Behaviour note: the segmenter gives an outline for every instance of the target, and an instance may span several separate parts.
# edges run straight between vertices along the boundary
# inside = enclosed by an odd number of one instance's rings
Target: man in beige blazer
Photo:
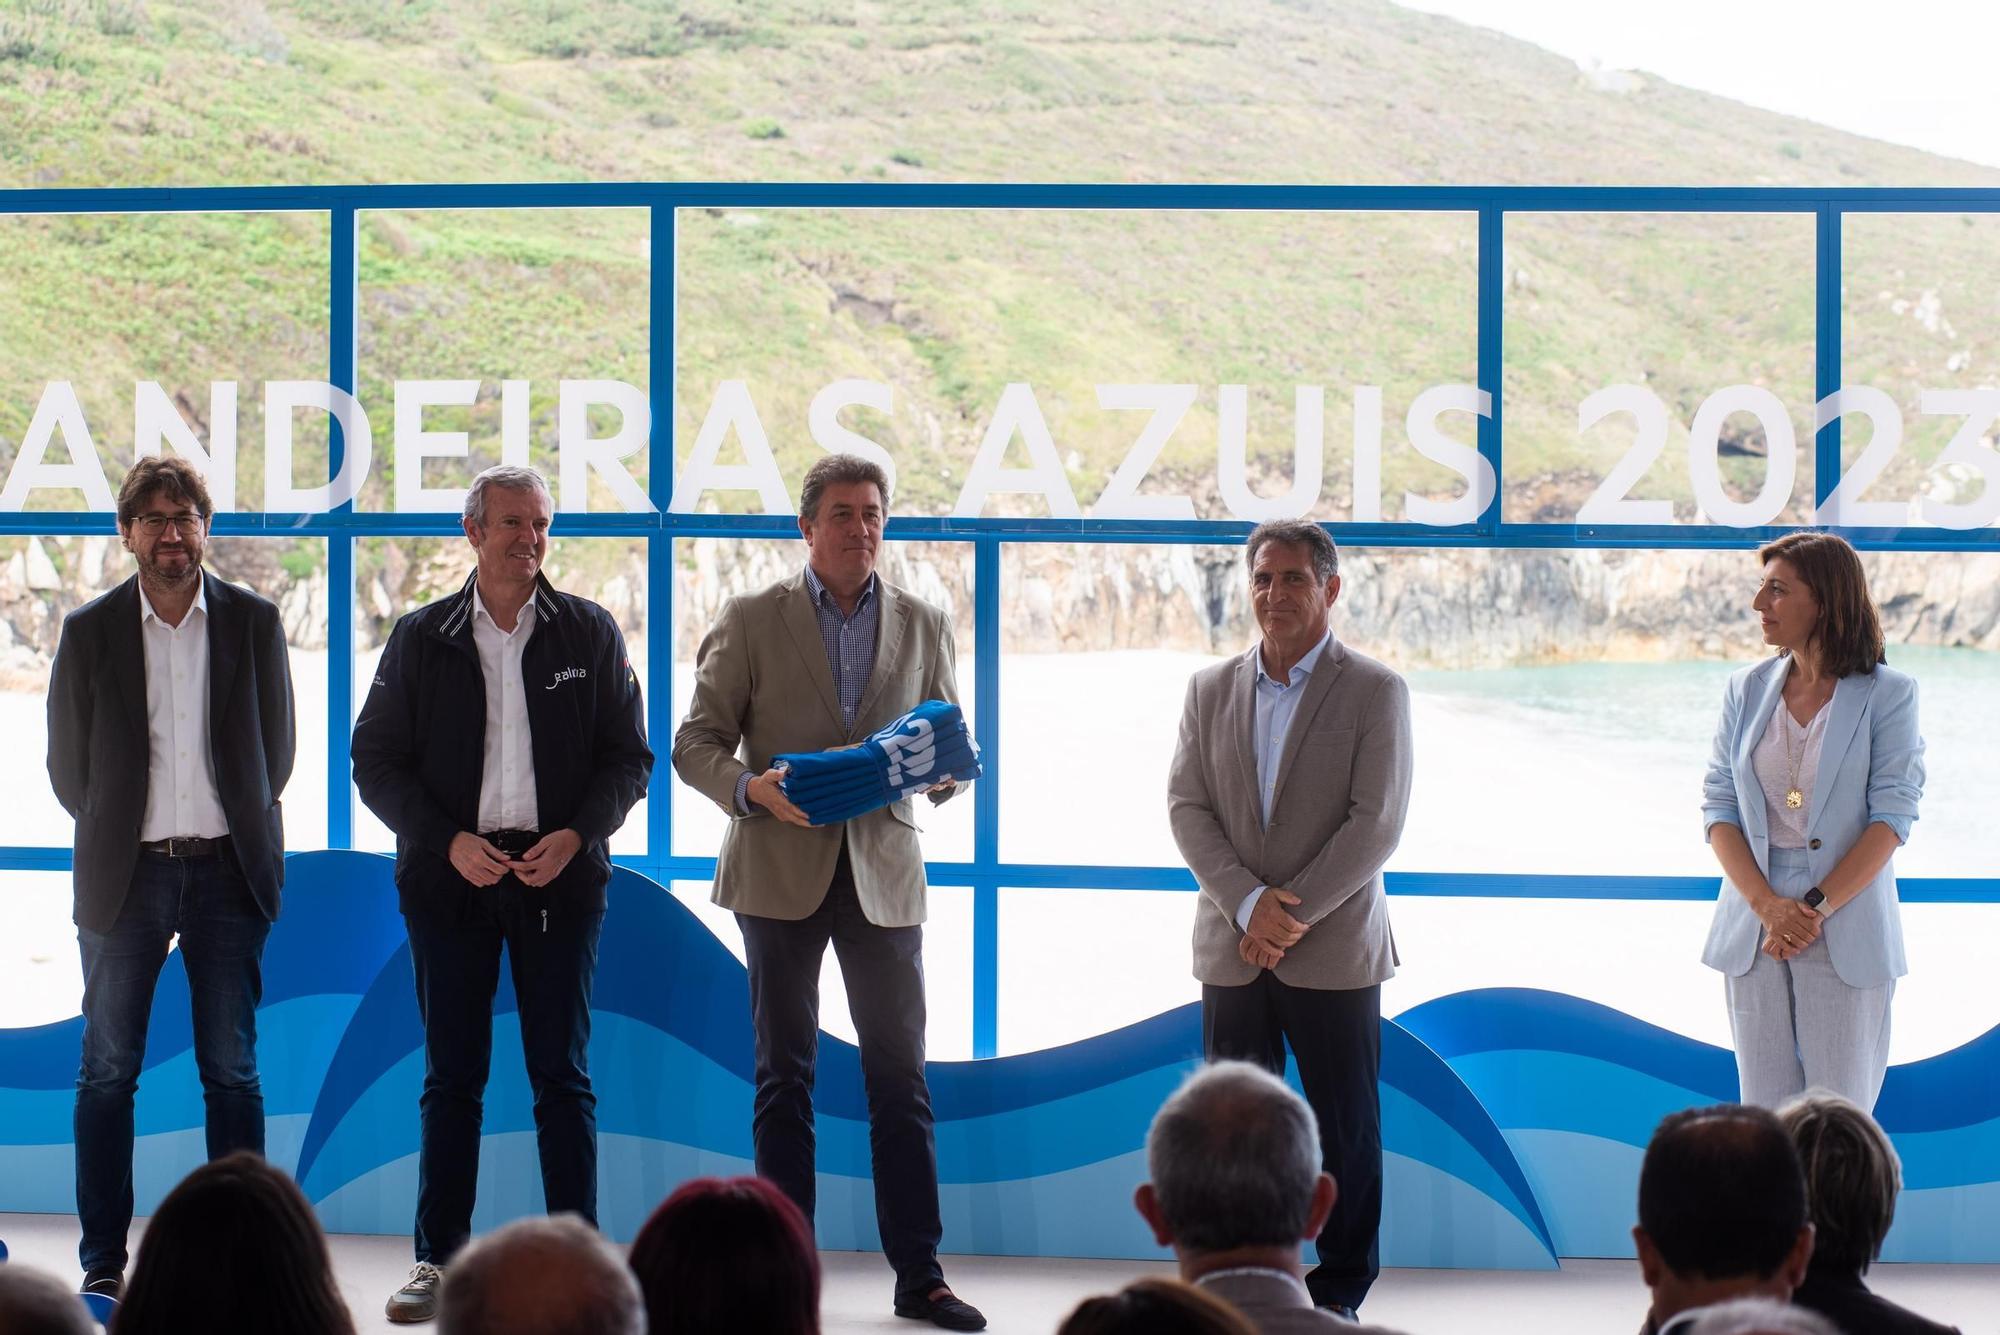
[[[755,1043],[754,1149],[757,1172],[776,1183],[812,1220],[816,1193],[813,1105],[821,963],[830,941],[840,962],[857,1031],[869,1110],[877,1220],[885,1254],[896,1274],[894,1311],[950,1329],[982,1330],[985,1318],[946,1287],[937,1257],[941,1228],[932,1113],[924,1066],[926,1012],[921,953],[926,885],[915,817],[907,799],[843,823],[813,827],[784,794],[772,756],[851,745],[927,699],[957,703],[952,626],[946,613],[881,580],[874,570],[887,516],[889,485],[883,469],[859,456],[835,454],[816,462],[802,485],[799,525],[809,556],[804,571],[759,592],[727,599],[699,649],[691,711],[676,734],[671,758],[678,776],[731,814],[718,856],[713,901],[735,912],[744,937]],[[935,803],[953,795],[947,784],[928,794]]]
[[[1317,1238],[1318,1264],[1305,1281],[1316,1304],[1352,1315],[1376,1277],[1382,1179],[1379,1094],[1380,986],[1397,964],[1380,871],[1400,839],[1412,780],[1408,689],[1397,673],[1341,644],[1329,631],[1329,613],[1340,592],[1337,549],[1324,528],[1305,521],[1274,521],[1255,528],[1246,543],[1251,602],[1262,636],[1250,652],[1196,673],[1189,683],[1169,785],[1170,818],[1177,845],[1200,885],[1194,933],[1194,973],[1203,985],[1203,1039],[1207,1058],[1248,1060],[1282,1076],[1289,1042],[1307,1099],[1318,1119],[1324,1169],[1337,1181],[1339,1198]]]

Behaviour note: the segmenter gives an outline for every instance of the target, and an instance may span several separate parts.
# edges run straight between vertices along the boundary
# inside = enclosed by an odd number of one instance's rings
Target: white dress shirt
[[[485,689],[485,728],[478,822],[480,834],[501,830],[537,830],[539,817],[530,728],[522,672],[523,654],[536,622],[535,602],[531,597],[520,609],[512,632],[500,630],[481,599],[475,582],[473,628]]]
[[[178,837],[215,838],[229,833],[215,777],[210,738],[210,661],[205,583],[199,584],[193,604],[176,628],[159,617],[141,585],[139,592],[149,748],[147,798],[138,836],[143,843]]]
[[[1260,807],[1263,823],[1268,825],[1280,761],[1306,682],[1332,639],[1330,631],[1295,664],[1282,685],[1267,674],[1260,647],[1257,657],[1253,751],[1257,766]],[[1240,904],[1236,919],[1239,930],[1247,931],[1253,910],[1267,887],[1259,886]]]

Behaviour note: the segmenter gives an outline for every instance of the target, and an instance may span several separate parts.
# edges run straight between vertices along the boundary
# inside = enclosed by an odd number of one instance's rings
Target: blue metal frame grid
[[[1849,213],[2000,213],[2000,189],[979,185],[973,184],[689,183],[316,186],[0,191],[0,215],[320,210],[331,215],[328,382],[351,393],[357,388],[358,221],[365,209],[646,208],[652,225],[648,393],[653,425],[648,487],[655,514],[562,515],[560,532],[648,539],[648,727],[662,746],[673,730],[674,540],[682,538],[791,538],[797,529],[789,516],[671,515],[677,210],[692,207],[1039,210],[1436,211],[1469,213],[1477,221],[1477,382],[1492,395],[1492,414],[1478,423],[1477,446],[1502,484],[1476,523],[1447,528],[1387,523],[1330,525],[1343,544],[1362,547],[1651,548],[1751,548],[1789,529],[1523,524],[1504,521],[1503,381],[1504,243],[1506,214],[1564,212],[1805,213],[1816,220],[1816,395],[1841,387],[1842,218]],[[1239,541],[1249,525],[1226,521],[962,519],[894,519],[890,538],[971,542],[975,552],[974,703],[988,760],[1000,766],[1001,554],[1008,543],[1203,543]],[[999,892],[1006,887],[1188,892],[1196,887],[1186,868],[1007,863],[1001,860],[999,787],[976,784],[973,861],[929,863],[930,880],[973,890],[973,1047],[979,1057],[997,1048]],[[229,514],[215,520],[219,534],[323,536],[328,542],[330,664],[353,661],[353,542],[360,536],[455,535],[453,516],[358,513],[350,502],[324,514]],[[1704,901],[1714,895],[1715,877],[1390,873],[1392,895]],[[352,847],[354,826],[348,745],[355,700],[352,673],[330,669],[326,714],[329,847]],[[649,793],[646,855],[619,860],[664,881],[711,879],[714,858],[673,855],[672,770],[662,762]],[[2000,550],[2000,530],[1844,529],[1858,548],[1940,551]],[[28,511],[0,515],[0,534],[111,533],[114,517],[104,513]],[[1918,877],[1900,882],[1906,902],[2000,903],[2000,880]],[[0,869],[62,871],[71,866],[68,848],[0,846]],[[1840,428],[1836,421],[1815,438],[1815,495],[1824,501],[1840,471]],[[331,469],[337,473],[345,444],[333,427]]]

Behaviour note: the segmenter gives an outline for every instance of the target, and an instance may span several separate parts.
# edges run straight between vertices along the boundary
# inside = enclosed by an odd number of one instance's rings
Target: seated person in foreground
[[[1230,1305],[1190,1285],[1174,1280],[1142,1279],[1115,1294],[1086,1299],[1058,1326],[1057,1335],[1256,1335],[1256,1327]]]
[[[1334,1179],[1322,1171],[1318,1127],[1312,1108],[1285,1083],[1250,1063],[1225,1061],[1199,1068],[1161,1107],[1150,1128],[1147,1144],[1150,1181],[1138,1187],[1134,1203],[1161,1245],[1174,1249],[1183,1279],[1238,1309],[1263,1334],[1386,1335],[1316,1308],[1304,1283],[1300,1244],[1317,1237],[1337,1197]]]
[[[119,1335],[184,1335],[188,1332],[283,1332],[287,1335],[353,1335],[352,1318],[336,1284],[325,1236],[307,1198],[288,1174],[251,1151],[237,1151],[197,1167],[162,1200],[144,1233],[129,1284],[113,1322]]]
[[[1901,1187],[1900,1160],[1883,1131],[1870,1115],[1845,1097],[1813,1090],[1780,1106],[1777,1117],[1794,1142],[1805,1172],[1809,1207],[1817,1239],[1805,1279],[1793,1295],[1793,1303],[1825,1315],[1849,1335],[1957,1335],[1954,1330],[1902,1308],[1869,1290],[1863,1278],[1893,1223],[1896,1199]]]
[[[746,1175],[730,1179],[702,1178],[682,1184],[656,1209],[635,1238],[627,1261],[644,1294],[649,1335],[689,1335],[733,1329],[772,1335],[819,1335],[820,1263],[812,1233],[799,1209],[774,1182]]]
[[[1805,1308],[1767,1298],[1744,1298],[1731,1300],[1703,1309],[1687,1327],[1688,1335],[1845,1335],[1842,1331],[1823,1316]]]
[[[589,1332],[593,1335],[646,1335],[646,1319],[638,1285],[616,1248],[574,1213],[519,1219],[468,1245],[445,1274],[439,1298],[439,1335],[552,1335],[557,1332]]]
[[[1789,1138],[1770,1111],[1745,1105],[1725,1104],[1673,1113],[1656,1128],[1642,1163],[1638,1195],[1638,1225],[1632,1230],[1641,1272],[1653,1298],[1641,1335],[1688,1335],[1706,1308],[1738,1298],[1760,1297],[1788,1303],[1805,1274],[1815,1235],[1807,1214],[1805,1179]]]
[[[87,1311],[81,1298],[53,1276],[16,1262],[0,1264],[0,1331],[8,1335],[98,1335],[100,1329]]]

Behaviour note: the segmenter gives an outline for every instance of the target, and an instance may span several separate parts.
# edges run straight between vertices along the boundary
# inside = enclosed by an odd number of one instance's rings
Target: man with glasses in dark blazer
[[[138,572],[65,619],[48,690],[48,769],[57,798],[75,819],[74,905],[84,981],[82,1057],[73,1119],[83,1292],[121,1298],[133,1199],[134,1106],[157,976],[177,935],[190,986],[194,1056],[206,1107],[206,1146],[209,1158],[265,1146],[264,1110],[255,1051],[262,948],[279,906],[284,867],[280,795],[292,771],[295,747],[293,698],[283,626],[272,602],[202,571],[213,506],[200,473],[179,458],[140,458],[125,478],[117,502],[118,533]]]

